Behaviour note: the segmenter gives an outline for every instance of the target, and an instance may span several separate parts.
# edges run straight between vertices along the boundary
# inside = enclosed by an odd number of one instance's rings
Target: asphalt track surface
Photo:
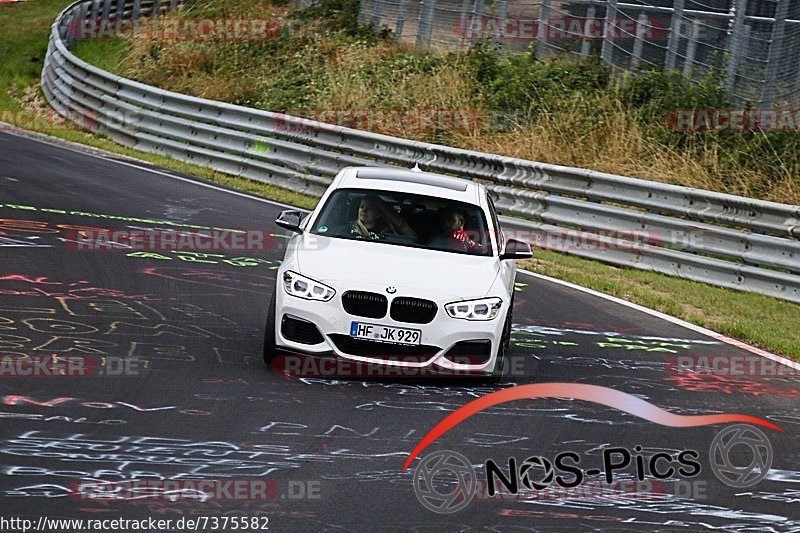
[[[797,376],[733,376],[677,372],[677,356],[757,356],[682,326],[573,289],[519,273],[511,354],[517,372],[504,381],[286,376],[266,368],[262,360],[263,330],[281,247],[212,257],[164,252],[160,258],[138,256],[127,251],[75,251],[69,241],[77,227],[181,229],[184,224],[282,233],[272,222],[283,207],[19,136],[0,132],[0,350],[12,357],[60,354],[101,361],[139,360],[139,375],[94,377],[20,377],[4,374],[0,383],[0,506],[3,517],[111,519],[247,516],[269,517],[269,530],[339,531],[693,531],[716,528],[726,531],[800,531],[800,441],[800,389]],[[403,463],[422,437],[449,413],[484,394],[515,385],[553,382],[599,385],[634,395],[679,416],[736,413],[760,417],[779,425],[783,432],[762,428],[775,453],[768,477],[753,487],[735,488],[722,483],[709,468],[709,448],[714,436],[731,424],[671,428],[591,401],[545,398],[516,400],[476,414],[440,438],[420,455],[448,449],[467,457],[483,480],[485,460],[492,459],[506,469],[508,460],[576,451],[584,469],[601,466],[603,448],[640,446],[645,459],[658,452],[698,451],[702,472],[691,478],[674,475],[641,494],[618,482],[615,492],[598,493],[603,474],[587,476],[585,493],[527,492],[515,500],[481,500],[453,514],[439,514],[422,507],[411,486],[415,465],[402,473]],[[109,481],[144,479],[269,480],[269,499],[218,499],[202,502],[188,494],[117,501],[82,499],[73,492],[81,478]],[[633,463],[614,480],[633,480]],[[101,218],[98,214],[144,219],[148,222]]]

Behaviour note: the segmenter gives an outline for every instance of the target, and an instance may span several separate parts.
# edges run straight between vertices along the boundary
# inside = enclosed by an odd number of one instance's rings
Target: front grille
[[[331,334],[330,338],[339,350],[346,354],[367,357],[377,359],[390,359],[409,363],[414,362],[419,363],[427,361],[440,351],[440,347],[429,345],[399,345],[359,339],[355,339],[347,335],[341,334]]]
[[[313,345],[321,343],[324,339],[322,335],[314,324],[308,321],[289,315],[284,315],[281,322],[281,332],[284,338],[291,341],[309,345]]]
[[[387,298],[380,294],[370,292],[356,291],[347,291],[342,296],[342,303],[345,311],[352,315],[373,318],[383,318],[386,314],[388,302]]]
[[[450,361],[459,364],[479,365],[484,364],[489,360],[491,353],[491,340],[475,340],[471,341],[463,341],[459,342],[455,345],[443,356]]]
[[[428,300],[406,297],[397,297],[392,302],[391,311],[390,315],[392,319],[401,322],[423,324],[431,322],[437,313],[438,307],[436,303]]]

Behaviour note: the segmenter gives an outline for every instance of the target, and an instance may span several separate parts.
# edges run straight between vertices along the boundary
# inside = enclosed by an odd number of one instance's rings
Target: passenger
[[[386,233],[391,233],[416,238],[417,236],[413,229],[382,200],[376,195],[367,195],[360,201],[357,218],[343,233],[370,239],[382,239]]]
[[[429,246],[441,249],[445,249],[449,248],[458,251],[473,251],[481,249],[481,245],[470,239],[467,233],[464,229],[465,219],[464,213],[459,209],[452,207],[447,207],[439,210],[439,218],[442,232],[433,237],[429,242]]]

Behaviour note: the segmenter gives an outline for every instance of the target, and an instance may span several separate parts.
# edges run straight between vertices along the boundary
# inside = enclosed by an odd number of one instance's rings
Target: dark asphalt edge
[[[66,150],[150,172],[167,176],[171,178],[194,183],[198,185],[213,189],[220,190],[243,197],[264,202],[285,208],[305,210],[306,209],[263,197],[258,196],[192,175],[169,169],[164,168],[150,162],[130,156],[107,151],[100,148],[94,147],[48,135],[40,132],[36,132],[19,128],[0,121],[0,133],[5,133],[17,137],[38,142]],[[238,177],[245,179],[240,176],[230,175],[232,177]]]

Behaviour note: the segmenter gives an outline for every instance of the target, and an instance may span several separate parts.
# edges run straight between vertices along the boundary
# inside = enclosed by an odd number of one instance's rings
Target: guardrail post
[[[507,17],[508,5],[508,0],[500,0],[498,6],[497,18],[502,22]]]
[[[665,69],[670,70],[674,69],[676,65],[676,55],[681,36],[681,30],[683,19],[684,0],[675,0],[673,6],[673,11],[671,19],[671,23],[670,32],[668,40],[666,57],[665,62]]]
[[[776,82],[778,65],[782,54],[787,53],[783,48],[785,33],[785,27],[789,4],[789,0],[778,0],[776,7],[775,18],[767,63],[765,70],[765,79],[763,84],[760,105],[760,109],[768,109],[771,105],[773,92],[773,88]]]
[[[68,27],[67,21],[62,21],[62,23],[58,26],[57,30],[62,41],[66,40],[69,25]],[[53,46],[53,40],[51,36],[48,40],[48,51],[49,53]],[[50,31],[52,32],[52,28]]]
[[[372,6],[372,3],[366,0],[360,0],[359,5],[357,17],[357,21],[359,25],[365,24],[368,19],[367,13]],[[298,0],[292,0],[291,5],[296,9],[300,9],[302,3]]]
[[[70,25],[68,20],[63,20],[57,29],[60,37],[62,41],[66,42],[67,41]],[[52,37],[48,38],[48,54],[54,46]]]
[[[461,44],[469,46],[472,40],[472,36],[471,32],[473,20],[469,16],[470,0],[462,0],[460,11],[459,24],[459,29],[462,33],[460,37]]]
[[[588,57],[590,52],[591,46],[591,40],[587,38],[583,38],[581,45],[581,50],[580,55],[584,58]],[[596,17],[596,9],[594,5],[590,5],[587,9],[586,20],[591,21]]]
[[[141,0],[134,0],[133,10],[131,19],[132,18],[134,20],[138,20],[140,15],[141,7]]]
[[[479,19],[483,22],[484,0],[475,0],[473,7],[473,15]]]
[[[103,0],[103,4],[102,17],[103,20],[108,20],[111,6],[112,0]]]
[[[114,16],[114,18],[119,18],[119,19],[123,18],[124,11],[125,7],[125,0],[117,0],[116,5],[116,10]]]
[[[381,25],[382,18],[383,12],[385,8],[385,0],[375,0],[371,20],[372,24],[376,29],[380,29]]]
[[[75,17],[70,17],[65,19],[63,27],[63,39],[65,47],[68,49],[72,46],[72,42],[74,38],[73,34],[75,25]]]
[[[649,18],[642,12],[637,18],[631,62],[631,68],[636,69],[639,67],[643,48],[644,37],[647,33],[647,29],[650,25]]]
[[[693,69],[694,59],[696,51],[697,41],[699,38],[700,31],[699,22],[697,19],[692,19],[690,33],[688,36],[686,56],[683,67],[683,73],[684,77],[689,78]]]
[[[402,37],[404,28],[405,16],[406,4],[406,0],[399,0],[398,8],[398,12],[395,30],[395,34],[398,39]]]
[[[83,28],[88,16],[88,11],[89,7],[88,3],[83,3],[80,7],[77,19],[73,19],[72,26],[75,30],[72,35],[70,39],[69,46],[72,46],[76,41],[80,40],[80,36],[83,35]]]
[[[150,16],[157,17],[159,14],[161,6],[160,4],[160,0],[153,0],[153,4],[151,9]]]
[[[729,55],[726,70],[726,90],[730,95],[734,92],[736,84],[736,76],[738,64],[745,32],[744,24],[747,5],[747,0],[734,0],[731,9],[734,13],[733,20],[733,26],[731,29],[731,37],[729,41]]]
[[[604,34],[601,52],[601,56],[602,62],[608,65],[613,65],[613,32],[612,28],[618,15],[617,0],[608,0],[606,8],[606,13],[604,23]]]
[[[424,47],[429,45],[431,37],[432,21],[436,4],[436,0],[422,0],[418,26],[416,45]]]
[[[540,15],[537,34],[538,42],[536,52],[537,59],[542,60],[545,58],[547,51],[548,44],[547,39],[547,35],[549,31],[550,23],[550,0],[541,0]]]

